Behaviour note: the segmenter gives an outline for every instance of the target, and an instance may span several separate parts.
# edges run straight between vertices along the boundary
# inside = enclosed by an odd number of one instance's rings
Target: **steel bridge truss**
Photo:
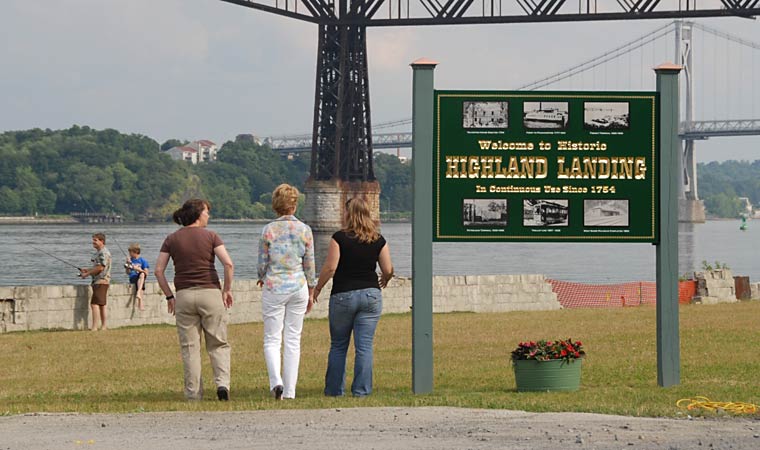
[[[222,0],[222,1],[322,25],[384,26],[503,23],[651,19],[730,16],[749,17],[760,15],[760,0],[524,0],[337,0],[242,0]]]
[[[689,123],[682,123],[680,136],[683,138],[690,139],[706,139],[710,137],[725,136],[737,136],[760,135],[760,120],[750,119],[748,120],[722,120],[700,121],[693,121]]]
[[[338,179],[348,181],[365,181],[374,180],[372,157],[372,145],[369,89],[366,44],[366,28],[354,26],[319,25],[319,56],[317,60],[317,74],[312,142],[311,177],[316,180]]]
[[[683,139],[704,140],[711,137],[734,136],[753,136],[760,135],[760,120],[751,120],[721,120],[682,122],[680,126],[679,137]],[[274,150],[285,154],[306,152],[311,150],[311,139],[307,135],[269,138],[265,142]],[[373,134],[373,145],[374,149],[387,148],[412,148],[412,132],[398,132],[391,133]]]

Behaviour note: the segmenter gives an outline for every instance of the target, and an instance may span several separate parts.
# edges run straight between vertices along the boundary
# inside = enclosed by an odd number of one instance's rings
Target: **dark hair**
[[[211,206],[208,201],[201,199],[189,199],[184,203],[180,209],[176,210],[173,214],[173,221],[178,224],[184,226],[190,225],[197,221],[203,211],[204,207],[210,210]]]
[[[92,237],[99,240],[105,244],[106,242],[106,237],[104,233],[97,232],[99,233],[93,233]]]

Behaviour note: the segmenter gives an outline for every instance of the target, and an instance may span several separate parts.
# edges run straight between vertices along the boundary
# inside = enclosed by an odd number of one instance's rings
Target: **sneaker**
[[[223,386],[217,388],[217,396],[219,401],[228,401],[229,399],[229,392],[228,388],[227,388]]]
[[[275,399],[276,400],[280,400],[282,399],[283,391],[283,386],[281,385],[277,385],[272,390],[273,395]]]

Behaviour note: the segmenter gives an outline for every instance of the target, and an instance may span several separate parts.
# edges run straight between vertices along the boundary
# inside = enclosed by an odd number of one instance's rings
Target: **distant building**
[[[200,162],[215,162],[217,159],[218,148],[214,142],[207,140],[198,140],[183,146],[169,148],[166,152],[175,160],[187,161],[193,164],[196,164]]]
[[[739,201],[741,202],[741,206],[742,210],[741,213],[747,217],[753,217],[753,207],[748,197],[738,197]]]
[[[168,154],[175,160],[187,161],[193,164],[197,164],[198,160],[198,151],[192,147],[186,146],[179,147],[172,147],[165,152]]]
[[[253,134],[238,134],[235,140],[237,141],[254,143],[258,145],[261,145],[262,143],[261,139],[257,136]],[[268,137],[267,140],[269,139]]]
[[[214,142],[207,140],[199,140],[188,144],[188,146],[197,150],[198,154],[198,158],[197,162],[215,162],[217,159],[217,146]]]

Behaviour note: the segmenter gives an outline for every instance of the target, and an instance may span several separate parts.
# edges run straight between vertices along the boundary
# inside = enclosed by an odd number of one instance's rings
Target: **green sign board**
[[[494,241],[657,242],[659,138],[659,98],[657,92],[461,91],[434,91],[433,241]]]

